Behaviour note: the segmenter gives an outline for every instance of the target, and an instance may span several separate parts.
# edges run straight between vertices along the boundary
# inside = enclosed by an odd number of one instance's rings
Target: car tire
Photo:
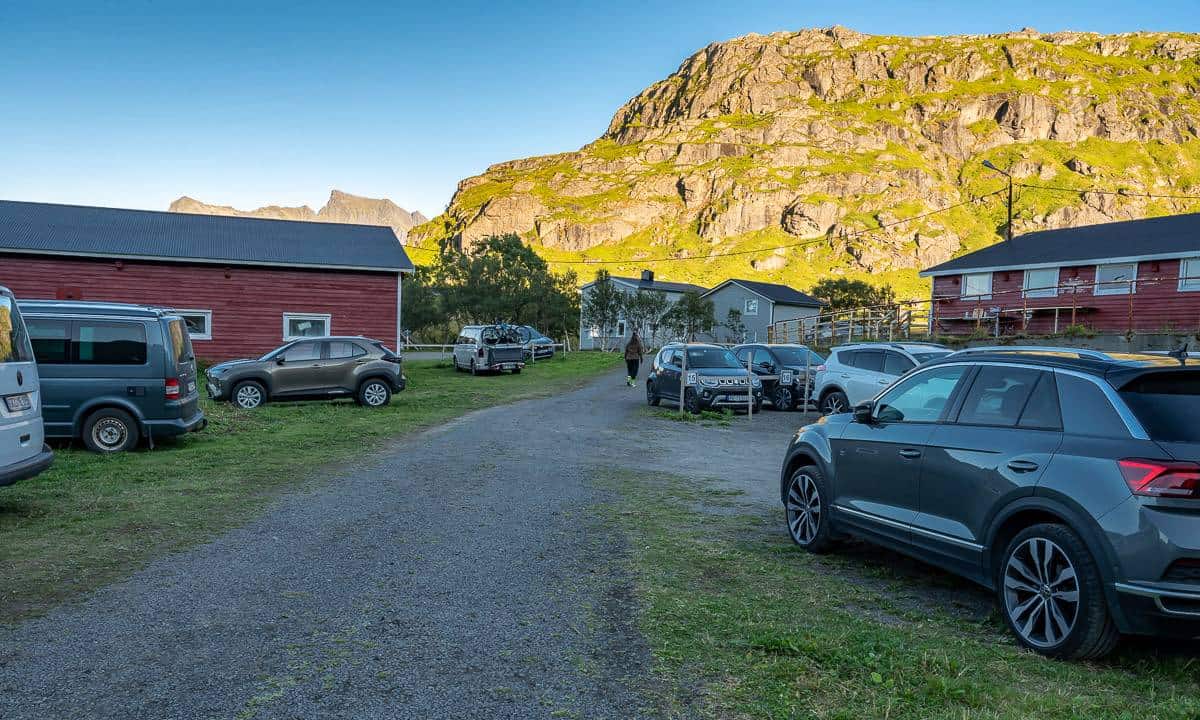
[[[790,411],[794,409],[796,404],[795,393],[790,387],[778,386],[772,394],[771,402],[774,409],[782,411]]]
[[[1083,660],[1099,658],[1111,652],[1119,642],[1120,635],[1109,611],[1098,564],[1081,538],[1067,526],[1055,523],[1044,523],[1029,527],[1016,535],[1007,546],[999,564],[996,583],[1001,615],[1022,646],[1045,656],[1067,660]]]
[[[363,407],[378,408],[387,406],[390,402],[392,395],[391,389],[385,381],[377,378],[369,378],[361,383],[356,394],[356,402]]]
[[[82,429],[82,439],[86,448],[93,452],[105,454],[127,451],[137,447],[140,437],[138,426],[132,415],[122,410],[114,408],[105,408],[92,413],[85,422]]]
[[[822,414],[828,415],[844,413],[850,410],[848,398],[844,392],[836,390],[827,393],[822,396],[820,406]]]
[[[699,400],[699,396],[695,390],[689,388],[685,390],[684,401],[685,409],[692,414],[700,414],[702,410]]]
[[[647,401],[649,406],[657,407],[661,404],[661,399],[654,389],[653,383],[647,380],[646,387]]]
[[[763,405],[763,400],[758,398],[753,404],[753,413],[757,414],[762,412]]]
[[[265,388],[260,382],[250,380],[237,383],[233,388],[230,395],[231,401],[236,407],[247,410],[252,410],[262,406],[267,400],[267,393]]]
[[[520,374],[522,370],[521,368],[515,368],[512,370],[512,374],[517,375],[515,374]]]
[[[807,551],[816,554],[823,554],[835,549],[839,537],[833,528],[830,514],[831,496],[828,484],[819,468],[813,465],[799,467],[789,480],[784,502],[786,526],[789,536],[795,544]]]

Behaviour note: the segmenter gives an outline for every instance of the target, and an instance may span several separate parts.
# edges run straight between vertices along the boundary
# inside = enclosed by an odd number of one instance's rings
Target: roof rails
[[[1022,352],[1033,353],[1067,355],[1073,355],[1081,359],[1089,359],[1109,361],[1114,361],[1113,357],[1107,353],[1101,351],[1081,348],[1049,346],[981,346],[959,350],[954,354],[977,353],[1018,353]]]

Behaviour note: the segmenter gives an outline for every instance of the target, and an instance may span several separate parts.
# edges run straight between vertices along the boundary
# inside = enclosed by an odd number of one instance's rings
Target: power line
[[[546,264],[569,265],[594,265],[639,264],[701,260],[761,253],[808,246],[828,242],[826,237],[777,246],[688,257],[670,256],[663,257],[620,260],[598,260],[592,259],[570,260],[545,260]],[[925,218],[979,202],[996,195],[1003,191],[996,191],[972,199],[888,223],[883,223],[876,227],[848,233],[841,237],[852,238],[872,234],[886,229]],[[434,252],[438,251],[418,246],[409,246],[415,249]]]
[[[1017,186],[1025,188],[1075,194],[1091,193],[1105,195],[1162,199],[1200,200],[1200,195],[1138,193],[1122,189],[1114,191],[1085,188],[1071,188],[1059,186],[1053,186],[1022,183],[1017,183]]]

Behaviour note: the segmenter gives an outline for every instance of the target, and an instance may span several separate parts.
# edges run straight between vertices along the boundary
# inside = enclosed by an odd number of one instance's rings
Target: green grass
[[[278,493],[321,481],[321,466],[362,457],[391,439],[493,405],[560,392],[621,364],[618,354],[574,353],[528,366],[521,375],[468,377],[436,362],[406,363],[409,389],[395,396],[390,406],[373,412],[348,401],[268,405],[256,411],[241,411],[226,403],[203,402],[211,424],[205,430],[148,450],[107,457],[71,449],[58,449],[53,467],[43,475],[0,490],[0,623],[43,611],[55,603],[132,572],[156,556],[201,542],[249,519]]]
[[[1017,649],[995,614],[965,613],[955,606],[963,596],[980,605],[985,598],[970,584],[924,566],[906,572],[889,552],[859,549],[817,558],[797,549],[785,537],[780,514],[746,506],[728,490],[710,489],[694,479],[656,478],[653,483],[628,475],[612,475],[607,481],[620,495],[608,517],[627,536],[645,631],[662,689],[661,703],[671,716],[730,718],[1111,718],[1115,719],[1192,718],[1200,717],[1200,665],[1194,645],[1171,649],[1149,641],[1127,645],[1102,663],[1053,662]]]

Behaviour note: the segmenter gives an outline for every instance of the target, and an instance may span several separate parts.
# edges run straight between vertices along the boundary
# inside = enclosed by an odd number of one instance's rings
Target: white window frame
[[[181,317],[186,315],[201,316],[205,317],[205,327],[208,332],[202,333],[192,333],[189,328],[189,335],[192,340],[201,340],[203,341],[212,340],[212,311],[207,309],[182,309],[176,308],[172,311]]]
[[[1023,296],[1027,298],[1051,298],[1059,296],[1058,287],[1060,283],[1060,268],[1053,268],[1025,269],[1023,284]],[[1053,282],[1049,283],[1041,281],[1031,285],[1031,274],[1053,272],[1054,276]]]
[[[993,287],[993,272],[972,273],[964,273],[961,278],[960,296],[964,299],[975,300],[991,300]],[[986,293],[968,293],[968,278],[977,278],[980,277],[987,277],[986,289]]]
[[[295,320],[312,320],[323,321],[325,324],[325,331],[324,336],[330,335],[332,331],[331,326],[331,315],[318,313],[285,313],[283,315],[282,333],[284,341],[289,341],[314,337],[316,336],[289,336],[288,329],[290,321]]]
[[[754,298],[747,298],[744,302],[743,315],[746,317],[757,317],[759,309],[759,300]]]
[[[1120,295],[1127,295],[1131,292],[1136,293],[1139,265],[1136,261],[1126,263],[1114,263],[1100,264],[1096,266],[1093,284],[1093,295],[1097,296]],[[1127,280],[1107,281],[1101,281],[1100,274],[1102,268],[1129,267],[1133,267],[1132,278],[1132,286]],[[1118,283],[1116,287],[1101,288],[1102,284]]]
[[[1191,292],[1200,291],[1200,257],[1192,257],[1180,259],[1179,281],[1178,288],[1179,292]],[[1194,269],[1191,270],[1187,269],[1190,263]]]

